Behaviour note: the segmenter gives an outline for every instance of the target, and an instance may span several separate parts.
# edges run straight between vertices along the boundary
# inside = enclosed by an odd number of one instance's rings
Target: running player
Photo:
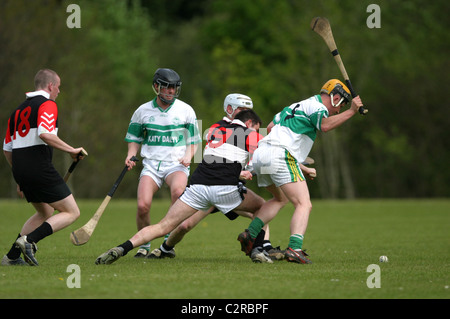
[[[165,68],[160,68],[155,71],[152,87],[157,96],[152,100],[142,105],[133,113],[125,139],[128,144],[128,153],[124,163],[131,169],[137,164],[130,160],[141,149],[140,153],[143,158],[143,167],[140,176],[137,194],[137,213],[136,219],[138,231],[150,224],[150,210],[154,194],[160,189],[164,182],[170,187],[172,204],[183,192],[187,184],[191,160],[201,140],[195,113],[191,106],[178,99],[182,83],[178,74],[173,70]],[[135,257],[146,257],[150,249],[150,242],[142,244]]]
[[[284,108],[274,119],[274,125],[269,133],[259,144],[252,161],[258,177],[258,186],[267,188],[276,198],[286,198],[295,206],[290,228],[291,234],[285,256],[288,261],[300,263],[311,263],[306,254],[302,249],[304,236],[312,206],[306,181],[300,167],[301,163],[305,160],[313,145],[317,131],[327,132],[339,126],[356,114],[359,108],[363,105],[359,96],[354,98],[349,109],[340,114],[340,110],[350,101],[350,91],[342,82],[336,79],[326,81],[319,94]],[[262,227],[273,219],[281,208],[264,204],[249,226],[243,233],[239,234],[238,239],[241,243],[241,248],[247,255],[251,253],[255,240],[260,232]]]
[[[239,175],[256,147],[261,136],[257,131],[262,122],[253,110],[246,110],[240,112],[231,123],[224,123],[214,128],[209,142],[205,148],[203,159],[192,175],[189,185],[183,194],[171,207],[163,219],[157,224],[148,226],[142,229],[131,238],[122,244],[107,251],[96,259],[96,264],[110,264],[136,247],[154,239],[163,236],[172,231],[181,223],[199,210],[207,211],[212,206],[217,207],[224,215],[235,209],[239,210],[246,205],[248,200],[243,194],[245,190],[239,183]]]
[[[34,267],[38,265],[35,255],[37,248],[36,244],[44,238],[72,224],[79,217],[80,212],[76,202],[69,188],[54,167],[52,163],[53,148],[69,153],[73,159],[82,158],[81,152],[85,150],[81,147],[75,148],[69,145],[57,136],[58,128],[58,108],[55,101],[59,93],[60,79],[56,72],[45,68],[37,73],[34,80],[36,91],[26,93],[26,99],[12,114],[9,119],[3,149],[8,162],[11,166],[14,178],[18,185],[18,194],[32,204],[36,210],[35,214],[25,222],[17,239],[10,250],[2,259],[1,265],[21,265],[26,264],[20,256],[22,252],[26,262]],[[55,210],[59,210],[58,214],[53,215]]]

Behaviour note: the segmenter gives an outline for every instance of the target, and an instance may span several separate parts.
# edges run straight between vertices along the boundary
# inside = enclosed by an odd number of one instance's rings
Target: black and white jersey
[[[238,185],[240,173],[251,155],[257,147],[258,141],[263,137],[254,130],[247,128],[243,122],[239,120],[234,120],[231,122],[225,120],[221,120],[210,127],[207,137],[207,144],[205,148],[202,161],[192,175],[190,180],[190,184],[214,185]]]
[[[3,149],[12,153],[12,168],[14,177],[19,185],[24,184],[31,186],[44,186],[57,184],[63,182],[62,178],[57,173],[52,164],[53,148],[46,144],[39,136],[41,133],[48,133],[57,135],[58,127],[58,111],[56,103],[48,98],[48,94],[42,91],[32,92],[27,94],[27,99],[13,111],[9,119]]]

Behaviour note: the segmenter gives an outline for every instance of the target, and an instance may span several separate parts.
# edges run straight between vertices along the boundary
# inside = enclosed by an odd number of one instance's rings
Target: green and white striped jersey
[[[177,99],[165,111],[158,106],[155,99],[140,106],[134,113],[131,119],[125,139],[126,142],[133,142],[141,144],[141,156],[144,158],[163,161],[178,161],[185,153],[187,145],[202,143],[198,127],[196,115],[192,107],[186,103]]]
[[[322,104],[321,95],[316,95],[307,99],[286,107],[279,113],[275,115],[273,122],[275,125],[267,136],[258,143],[259,147],[268,144],[282,147],[288,150],[291,155],[300,163],[304,161],[308,155],[316,138],[317,130],[321,130],[322,119],[329,116],[326,106]]]

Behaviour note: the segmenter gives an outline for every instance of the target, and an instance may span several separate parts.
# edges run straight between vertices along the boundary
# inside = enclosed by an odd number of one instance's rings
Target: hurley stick
[[[74,231],[70,234],[70,239],[73,244],[77,246],[82,245],[88,242],[106,208],[128,169],[126,164],[120,175],[99,207],[93,216],[85,225],[78,229]],[[137,162],[138,160],[134,155],[131,159],[131,161]]]

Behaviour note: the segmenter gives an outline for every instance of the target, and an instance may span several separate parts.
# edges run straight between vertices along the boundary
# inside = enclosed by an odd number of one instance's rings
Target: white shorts
[[[230,185],[212,185],[214,186],[195,184],[187,186],[184,193],[178,198],[189,206],[198,210],[206,211],[212,206],[214,206],[224,214],[229,212],[241,204],[243,200],[238,190],[238,186]]]
[[[281,147],[264,144],[256,149],[253,155],[252,162],[254,171],[257,175],[258,183],[258,187],[266,187],[273,184],[278,187],[282,185],[300,180],[301,181],[305,180],[304,176],[300,168],[296,159],[285,149]]]
[[[141,172],[140,177],[144,176],[150,176],[155,182],[160,189],[168,175],[175,172],[180,171],[184,172],[188,178],[190,173],[190,168],[183,165],[177,162],[165,161],[154,160],[148,159],[143,159],[143,165],[144,167]]]

